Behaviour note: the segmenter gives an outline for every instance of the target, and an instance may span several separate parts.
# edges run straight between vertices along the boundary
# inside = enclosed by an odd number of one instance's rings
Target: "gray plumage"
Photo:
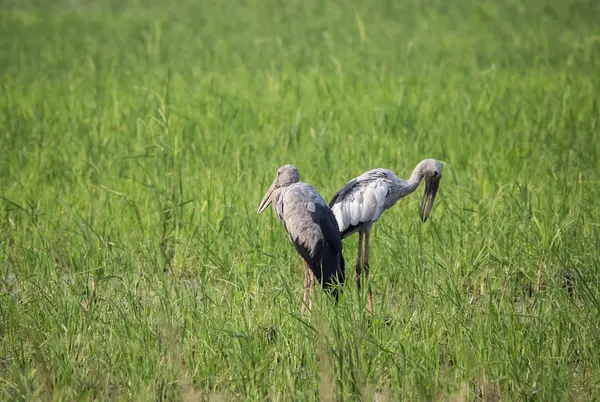
[[[371,170],[351,180],[333,196],[329,204],[336,217],[343,239],[359,230],[361,226],[374,223],[379,219],[383,212],[396,204],[399,199],[413,192],[425,177],[426,183],[426,190],[423,201],[430,201],[429,209],[433,204],[433,199],[441,178],[442,169],[440,163],[433,159],[425,159],[416,166],[409,180],[405,181],[399,178],[390,170],[379,168]],[[425,222],[429,214],[422,205],[421,219]]]
[[[371,227],[381,216],[383,212],[396,204],[399,199],[413,192],[424,178],[425,182],[425,189],[420,208],[420,216],[423,223],[427,220],[432,208],[442,175],[442,166],[436,159],[425,159],[417,164],[409,180],[405,181],[399,178],[390,170],[378,168],[369,171],[351,180],[333,196],[329,204],[336,218],[342,239],[359,231],[359,249],[356,268],[357,276],[357,284],[360,289],[361,262],[364,261],[365,277],[368,277],[369,268],[368,261],[369,244]],[[372,296],[369,288],[368,295],[368,308],[372,313]],[[362,249],[363,236],[365,240],[364,255]]]
[[[337,300],[337,289],[331,287],[337,283],[344,284],[344,269],[345,265],[342,253],[342,241],[336,219],[326,202],[314,188],[308,184],[300,182],[298,170],[293,165],[285,165],[278,170],[277,177],[260,204],[257,213],[262,213],[272,201],[276,217],[283,225],[296,249],[321,285],[326,289],[332,289]],[[305,277],[305,285],[309,291],[312,283]],[[307,292],[305,292],[305,302],[307,298]]]

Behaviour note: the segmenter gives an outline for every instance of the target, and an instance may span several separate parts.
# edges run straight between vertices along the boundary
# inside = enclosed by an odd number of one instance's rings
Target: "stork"
[[[276,178],[266,193],[257,210],[258,215],[262,212],[272,203],[277,218],[283,225],[291,241],[303,259],[305,280],[304,285],[303,312],[307,303],[312,309],[312,302],[308,300],[315,276],[325,290],[332,291],[337,302],[338,298],[337,284],[343,285],[345,274],[345,263],[342,253],[342,240],[336,219],[326,202],[316,190],[308,184],[300,182],[299,172],[294,165],[285,165],[278,169]]]
[[[399,178],[390,170],[379,168],[371,170],[351,180],[340,190],[333,197],[329,204],[337,221],[342,240],[356,232],[359,232],[357,263],[356,261],[356,276],[357,286],[360,291],[361,284],[361,266],[364,266],[365,280],[368,280],[369,268],[369,245],[372,226],[380,217],[384,211],[395,205],[399,199],[415,191],[424,178],[425,184],[425,189],[420,208],[420,217],[423,223],[427,221],[433,205],[442,175],[442,166],[436,159],[424,159],[417,164],[410,178],[406,181]],[[367,307],[369,312],[373,313],[372,298],[372,293],[369,285]],[[364,255],[362,249],[364,239]]]

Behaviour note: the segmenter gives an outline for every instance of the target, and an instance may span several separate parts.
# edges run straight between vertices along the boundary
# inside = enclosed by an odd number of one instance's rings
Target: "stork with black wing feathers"
[[[356,275],[357,285],[360,290],[361,268],[364,264],[365,280],[368,280],[369,268],[369,244],[372,225],[379,219],[383,212],[396,204],[399,199],[415,191],[421,181],[425,180],[425,189],[420,208],[420,217],[423,223],[429,217],[436,195],[442,175],[442,166],[436,159],[425,159],[417,164],[410,178],[406,181],[399,178],[390,170],[378,168],[369,171],[353,179],[334,195],[329,205],[337,221],[342,239],[346,238],[356,232],[359,232],[358,251],[356,266]],[[372,293],[369,285],[367,307],[369,312],[373,313],[372,298]],[[364,255],[363,252],[363,239],[364,241]]]
[[[299,172],[295,166],[285,165],[278,169],[276,178],[267,192],[260,204],[257,213],[261,213],[272,203],[277,218],[283,225],[291,241],[303,259],[305,279],[304,303],[302,308],[303,312],[307,301],[310,309],[312,304],[309,300],[309,294],[315,277],[327,291],[332,291],[337,302],[338,296],[338,286],[343,285],[345,264],[342,252],[342,241],[339,228],[335,218],[327,203],[313,187],[308,184],[300,182]]]

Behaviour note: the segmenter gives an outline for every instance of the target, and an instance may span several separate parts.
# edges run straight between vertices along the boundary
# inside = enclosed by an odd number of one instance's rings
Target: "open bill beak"
[[[261,202],[256,213],[259,214],[262,212],[271,204],[272,200],[272,196],[273,192],[275,189],[276,182],[274,181],[268,190]]]
[[[439,177],[428,177],[425,181],[425,189],[422,200],[420,210],[420,217],[423,223],[428,219],[439,187],[440,179]]]

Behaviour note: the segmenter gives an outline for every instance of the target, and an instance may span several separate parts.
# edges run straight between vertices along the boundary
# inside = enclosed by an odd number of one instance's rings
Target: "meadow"
[[[0,400],[593,400],[600,397],[600,29],[600,2],[589,0],[542,1],[493,0],[352,1],[296,0],[166,1],[151,0],[1,0],[0,9]],[[431,157],[445,162],[444,174],[431,218],[423,225],[417,213],[423,186],[383,215],[372,232],[370,281],[374,294],[374,316],[365,313],[366,294],[357,291],[353,277],[358,237],[343,241],[348,280],[337,307],[316,287],[311,313],[301,313],[303,274],[301,261],[271,209],[258,216],[256,210],[278,167],[290,162],[327,200],[350,179],[371,168],[386,167],[405,179],[421,159]]]

